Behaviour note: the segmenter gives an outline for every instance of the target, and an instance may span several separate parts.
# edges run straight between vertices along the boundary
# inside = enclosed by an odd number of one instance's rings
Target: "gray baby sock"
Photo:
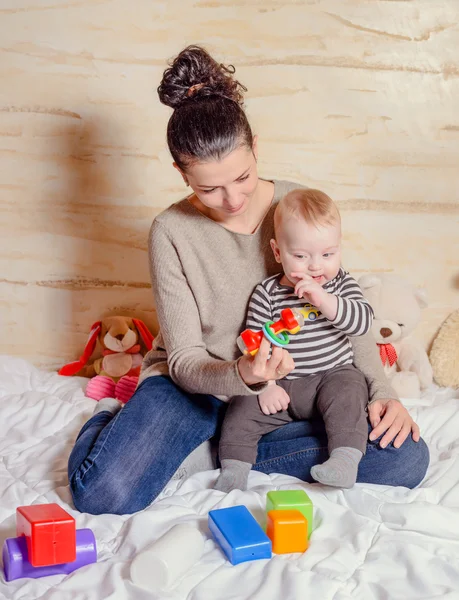
[[[97,404],[94,410],[93,415],[103,411],[107,411],[115,414],[122,408],[122,404],[117,400],[113,398],[102,398]]]
[[[252,467],[251,463],[241,461],[232,459],[223,459],[221,462],[221,473],[216,482],[214,489],[228,493],[234,489],[239,489],[243,491],[247,490],[247,482],[249,473]]]
[[[349,447],[339,447],[331,451],[330,457],[327,461],[320,465],[313,466],[311,469],[311,476],[317,481],[323,484],[336,487],[350,488],[355,484],[357,477],[358,465],[363,455],[361,451],[355,448]]]
[[[186,457],[172,477],[172,480],[186,479],[195,473],[210,470],[214,470],[216,467],[216,448],[215,451],[210,441],[205,441]]]

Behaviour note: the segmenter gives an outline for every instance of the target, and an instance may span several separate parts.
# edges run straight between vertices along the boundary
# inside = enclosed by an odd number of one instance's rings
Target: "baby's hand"
[[[290,402],[290,399],[286,391],[282,388],[274,383],[271,383],[266,390],[259,394],[258,398],[260,407],[263,413],[266,415],[274,414],[280,411],[286,410]]]
[[[295,286],[295,293],[299,298],[303,298],[317,308],[320,308],[324,298],[328,295],[321,285],[308,275],[301,273],[291,273],[291,279],[299,279]]]

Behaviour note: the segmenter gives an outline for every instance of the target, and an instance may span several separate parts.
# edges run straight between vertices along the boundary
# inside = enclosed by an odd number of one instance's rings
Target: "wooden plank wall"
[[[153,217],[186,192],[172,164],[164,141],[169,109],[159,104],[155,90],[168,59],[189,43],[202,43],[221,61],[236,64],[238,78],[248,86],[247,110],[255,131],[260,135],[260,168],[262,176],[286,178],[324,189],[341,204],[345,229],[345,265],[355,276],[370,270],[396,272],[427,288],[431,300],[419,332],[427,346],[441,322],[459,303],[459,2],[455,0],[130,0],[2,0],[0,6],[0,199],[2,210],[0,269],[2,329],[1,352],[24,357],[38,365],[53,368],[80,355],[91,323],[108,314],[132,314],[156,327],[147,263],[147,233]]]

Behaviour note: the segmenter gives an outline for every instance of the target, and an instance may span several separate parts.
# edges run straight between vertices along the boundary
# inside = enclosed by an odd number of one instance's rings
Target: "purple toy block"
[[[21,578],[39,578],[52,575],[61,574],[69,574],[83,566],[97,562],[97,553],[95,537],[91,529],[81,529],[76,531],[76,560],[72,562],[55,565],[37,567],[33,567],[28,560],[27,541],[25,536],[6,539],[3,546],[2,556],[6,582]]]

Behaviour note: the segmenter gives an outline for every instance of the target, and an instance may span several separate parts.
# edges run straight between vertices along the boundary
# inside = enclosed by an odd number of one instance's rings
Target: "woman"
[[[280,379],[293,369],[293,361],[286,350],[274,347],[269,358],[269,344],[265,340],[255,357],[240,356],[235,341],[243,326],[249,297],[257,282],[278,271],[268,242],[273,236],[273,211],[279,199],[298,184],[257,178],[257,143],[242,107],[244,87],[232,77],[235,70],[216,63],[202,48],[192,46],[182,51],[164,75],[158,90],[160,100],[174,109],[167,128],[168,143],[176,168],[192,191],[190,196],[166,209],[152,224],[149,246],[152,285],[161,331],[155,341],[155,347],[145,358],[140,386],[122,411],[115,400],[101,400],[93,417],[83,426],[69,460],[70,487],[76,508],[87,513],[131,513],[149,506],[176,472],[176,477],[213,467],[206,442],[218,433],[229,396],[256,394],[271,380]],[[428,467],[429,451],[419,435],[419,430],[386,381],[373,338],[369,335],[352,339],[356,366],[364,373],[369,385],[369,441],[366,455],[360,463],[358,481],[412,487],[420,483]],[[310,467],[327,459],[327,441],[321,421],[303,421],[288,425],[262,438],[254,468],[265,473],[280,472],[311,481]]]

